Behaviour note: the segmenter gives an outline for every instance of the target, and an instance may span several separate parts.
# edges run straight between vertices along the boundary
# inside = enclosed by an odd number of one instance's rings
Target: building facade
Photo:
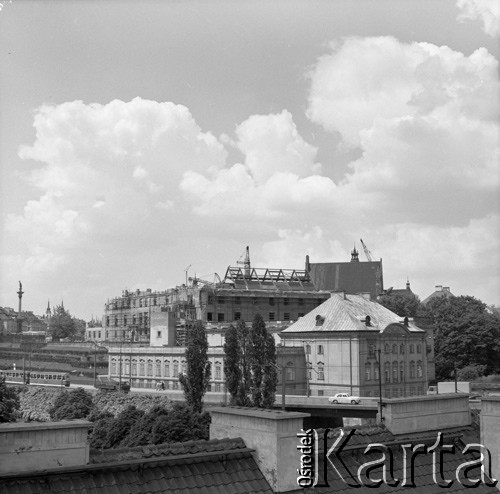
[[[87,328],[86,337],[93,340],[108,341],[127,341],[147,343],[150,339],[152,315],[164,311],[171,312],[175,315],[180,345],[182,345],[182,329],[192,321],[200,320],[208,326],[224,328],[240,319],[250,323],[258,312],[265,322],[277,327],[285,327],[304,315],[329,297],[329,292],[325,290],[317,290],[306,271],[264,268],[253,268],[249,266],[244,268],[236,267],[229,267],[223,281],[208,282],[191,277],[186,284],[164,291],[140,290],[132,291],[124,290],[121,296],[107,301],[101,329]]]
[[[311,395],[322,396],[330,396],[338,392],[348,392],[352,395],[369,397],[378,396],[381,387],[383,397],[392,398],[426,394],[428,381],[427,372],[426,333],[407,318],[403,319],[379,304],[359,295],[339,294],[332,294],[331,298],[319,306],[281,333],[283,346],[297,346],[304,347],[308,370],[308,389]]]

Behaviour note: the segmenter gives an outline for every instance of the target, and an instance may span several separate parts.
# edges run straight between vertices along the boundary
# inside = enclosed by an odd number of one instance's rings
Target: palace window
[[[423,376],[422,365],[422,361],[418,361],[417,364],[416,371],[417,369],[417,378],[421,378]]]
[[[152,377],[153,375],[153,363],[152,361],[148,361],[147,366],[147,376]]]
[[[398,362],[394,361],[392,365],[392,377],[394,383],[398,382]]]
[[[410,353],[413,354],[414,352],[414,344],[410,344]]]
[[[145,363],[144,361],[140,361],[139,366],[139,374],[140,376],[144,376],[145,374]]]
[[[273,312],[269,312],[269,321],[274,321],[275,319],[275,313]]]
[[[283,317],[285,321],[289,321],[290,319],[290,314],[289,312],[285,312]]]
[[[224,313],[218,313],[218,322],[224,322]]]
[[[323,355],[324,353],[324,349],[323,345],[319,344],[317,348],[318,349],[318,353],[319,355]]]
[[[216,362],[215,365],[215,379],[221,379],[222,377],[222,371],[221,366],[219,362]]]
[[[165,362],[164,365],[164,377],[170,377],[170,366],[169,362]]]
[[[415,362],[413,361],[411,361],[409,365],[410,371],[410,378],[415,378]]]
[[[161,377],[161,361],[159,360],[157,360],[155,366],[155,376],[157,377]]]
[[[391,363],[387,362],[384,365],[384,382],[389,383],[390,381],[390,364]]]
[[[241,312],[235,312],[234,315],[234,320],[237,321],[241,319]]]
[[[392,352],[393,354],[397,354],[398,352],[398,348],[396,344],[393,344],[392,347]]]
[[[285,373],[286,377],[286,381],[295,381],[296,377],[294,365],[294,363],[290,361],[286,363]]]
[[[371,380],[371,367],[372,367],[370,363],[366,363],[365,366],[365,380],[367,381]]]
[[[324,365],[322,362],[318,362],[318,380],[324,380]]]
[[[173,377],[176,378],[178,377],[179,373],[179,365],[177,361],[174,361],[173,364]]]

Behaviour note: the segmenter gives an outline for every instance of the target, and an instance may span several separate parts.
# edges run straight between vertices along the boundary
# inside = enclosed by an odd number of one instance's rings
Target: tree
[[[230,405],[238,405],[238,399],[239,391],[242,380],[242,371],[240,367],[241,351],[238,339],[238,333],[236,328],[232,324],[226,331],[225,337],[224,350],[225,354],[224,367],[224,371],[227,389],[231,396],[230,401]]]
[[[11,422],[15,422],[16,420],[17,411],[20,407],[20,403],[18,395],[14,388],[8,388],[5,382],[5,377],[0,377],[0,423]]]
[[[54,341],[59,341],[60,339],[73,337],[76,333],[77,328],[74,319],[69,312],[65,309],[63,305],[59,305],[54,308],[53,314],[50,319],[49,326],[49,330],[52,337]]]
[[[500,317],[487,312],[485,304],[472,296],[448,297],[435,298],[428,303],[425,308],[428,317],[432,320],[435,330],[435,337],[436,373],[438,379],[446,379],[451,377],[455,369],[460,369],[470,366],[485,366],[485,373],[490,374],[500,370]]]
[[[277,381],[276,372],[276,360],[275,345],[273,337],[267,333],[266,327],[263,319],[260,314],[255,314],[249,336],[251,380],[251,390],[253,405],[257,407],[271,407],[274,402]]]
[[[402,294],[398,293],[392,294],[386,294],[379,297],[378,302],[385,307],[401,317],[415,317],[421,309],[421,303],[419,297],[409,291],[408,293]]]
[[[186,402],[191,409],[197,413],[201,413],[203,405],[203,397],[208,387],[210,376],[210,364],[208,360],[208,343],[205,329],[201,321],[196,321],[194,325],[188,328],[186,336],[186,350],[185,354],[187,367],[187,375],[180,374],[179,379],[184,391]]]
[[[225,355],[224,370],[226,378],[226,385],[231,397],[231,405],[248,406],[252,403],[249,398],[250,390],[250,353],[249,330],[244,321],[238,319],[236,327],[232,325],[227,329],[224,347]]]
[[[271,408],[275,402],[276,394],[277,378],[276,355],[276,350],[274,338],[271,334],[267,334],[265,345],[265,358],[266,364],[263,381],[262,402],[263,407],[267,408]]]
[[[52,408],[49,409],[50,417],[54,420],[66,420],[86,418],[92,411],[93,402],[91,393],[82,388],[78,388],[74,390],[62,392],[56,399]]]

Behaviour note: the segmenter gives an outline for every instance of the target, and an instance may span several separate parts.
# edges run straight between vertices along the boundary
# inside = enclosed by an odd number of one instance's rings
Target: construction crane
[[[192,283],[193,286],[196,285],[200,284],[212,286],[217,286],[215,285],[221,284],[221,280],[220,276],[216,273],[214,273],[214,280],[212,281],[208,281],[204,279],[200,278],[195,275],[194,277],[190,277],[189,276],[188,281]]]
[[[362,239],[360,239],[364,252],[368,260],[368,261],[373,262],[373,257],[370,251],[365,244]]]
[[[243,254],[237,262],[237,264],[241,264],[244,265],[245,269],[245,276],[250,276],[251,265],[250,261],[249,246],[246,246],[246,249],[245,254]],[[241,259],[244,255],[244,259],[242,261]]]

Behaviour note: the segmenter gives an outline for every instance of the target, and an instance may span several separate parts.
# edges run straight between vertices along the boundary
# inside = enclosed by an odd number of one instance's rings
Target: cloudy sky
[[[42,314],[48,301],[61,302],[76,316],[102,315],[104,302],[128,288],[163,290],[182,283],[187,273],[209,280],[237,261],[249,244],[254,267],[303,268],[306,253],[312,262],[349,261],[351,249],[362,237],[376,259],[383,258],[385,286],[403,287],[409,277],[413,291],[425,299],[437,284],[449,286],[455,295],[474,295],[489,304],[500,304],[499,35],[499,3],[495,0],[273,0],[151,1],[113,0],[95,1],[4,0],[0,13],[0,103],[1,225],[0,306],[17,307],[17,280],[23,280],[24,308]]]

